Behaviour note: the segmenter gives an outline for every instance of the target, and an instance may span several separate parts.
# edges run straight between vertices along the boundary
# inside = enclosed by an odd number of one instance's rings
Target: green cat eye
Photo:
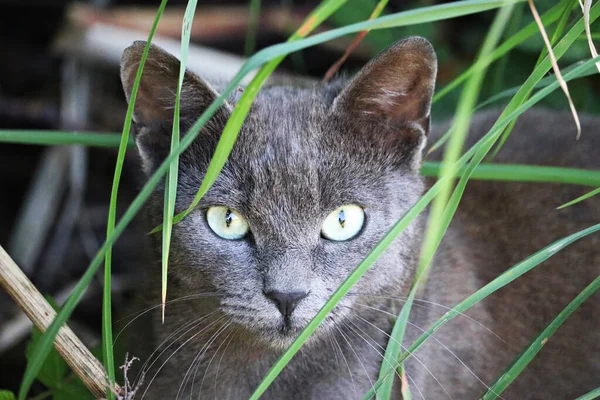
[[[358,234],[364,225],[365,215],[363,208],[357,205],[350,204],[342,206],[331,212],[323,222],[321,233],[324,238],[334,241],[343,241],[351,239]]]
[[[207,211],[206,216],[208,224],[213,231],[219,236],[225,239],[232,240],[243,238],[247,233],[249,229],[247,221],[234,211],[225,206],[212,206]]]

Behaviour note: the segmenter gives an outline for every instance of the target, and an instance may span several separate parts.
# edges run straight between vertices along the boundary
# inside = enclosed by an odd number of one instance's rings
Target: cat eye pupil
[[[225,216],[225,222],[227,227],[229,228],[231,224],[232,220],[233,219],[231,210],[228,209]]]
[[[339,213],[338,218],[339,224],[340,224],[343,229],[346,221],[345,218],[345,214],[343,208]]]

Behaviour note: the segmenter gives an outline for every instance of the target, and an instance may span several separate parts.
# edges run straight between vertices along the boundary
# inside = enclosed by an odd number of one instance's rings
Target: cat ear
[[[155,45],[151,45],[149,50],[136,98],[133,116],[136,134],[136,143],[146,171],[150,173],[168,154],[170,146],[175,102],[180,70],[180,63],[178,59]],[[217,91],[193,73],[186,71],[183,82],[180,100],[180,132],[184,134],[187,130],[218,95]],[[130,99],[135,79],[146,42],[138,41],[124,51],[121,61],[121,79],[128,103]],[[215,114],[207,126],[215,128],[215,124],[219,125],[226,121],[231,111],[231,106],[225,103]]]
[[[426,39],[419,37],[410,37],[391,46],[385,50],[365,66],[335,100],[334,107],[345,112],[349,112],[353,117],[362,120],[376,120],[391,127],[409,124],[422,130],[423,134],[427,134],[429,129],[431,100],[433,95],[437,69],[437,59],[433,47]]]

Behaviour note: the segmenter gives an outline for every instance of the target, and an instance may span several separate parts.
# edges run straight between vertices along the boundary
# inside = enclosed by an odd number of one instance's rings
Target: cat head
[[[247,331],[249,335],[279,348],[287,345],[318,311],[335,290],[392,226],[416,202],[424,187],[418,172],[429,126],[431,101],[437,69],[436,56],[430,44],[424,38],[412,37],[391,46],[366,65],[354,78],[306,89],[280,86],[266,87],[259,92],[242,127],[231,154],[217,180],[194,211],[173,227],[169,291],[174,298],[204,292],[219,292],[219,309],[227,318]],[[151,46],[136,100],[134,114],[135,139],[146,173],[151,174],[168,155],[180,61],[155,46]],[[396,295],[406,288],[412,278],[420,234],[419,223],[415,221],[398,237],[325,320],[316,333],[324,332],[362,312],[361,305],[374,303],[376,295]],[[239,92],[221,106],[180,159],[176,212],[188,206],[199,188],[224,126],[239,96]],[[181,133],[185,133],[218,95],[218,91],[192,73],[186,72],[181,99]],[[136,41],[123,55],[121,76],[128,100],[145,43]],[[150,227],[162,224],[162,193],[158,191],[149,207]],[[155,235],[157,260],[159,260],[161,235]],[[186,311],[191,318],[197,312],[191,306]]]

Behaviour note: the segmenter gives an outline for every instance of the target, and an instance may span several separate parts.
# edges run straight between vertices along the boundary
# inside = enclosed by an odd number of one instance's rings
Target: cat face
[[[366,66],[353,80],[314,88],[268,87],[259,93],[244,123],[232,152],[218,179],[191,214],[174,226],[170,268],[173,282],[169,290],[173,296],[182,296],[205,292],[218,292],[221,313],[258,340],[277,348],[286,347],[315,315],[335,290],[401,216],[411,207],[421,194],[422,183],[418,173],[421,152],[429,125],[429,110],[436,70],[435,54],[428,42],[420,38],[410,38],[391,47]],[[172,107],[179,68],[177,59],[152,46],[135,107],[136,140],[146,172],[152,173],[168,153],[172,120]],[[401,234],[325,320],[317,332],[326,332],[353,315],[361,294],[396,294],[410,281],[419,234],[418,223],[414,223]],[[177,211],[185,209],[196,194],[225,123],[236,101],[236,95],[218,111],[181,158],[177,197]],[[216,91],[188,71],[185,78],[181,106],[181,131],[185,132],[216,96]],[[126,94],[130,92],[144,44],[139,42],[124,52],[122,76]],[[151,223],[156,226],[162,222],[162,193],[157,193],[149,208]],[[160,252],[160,238],[158,234],[156,248]]]

